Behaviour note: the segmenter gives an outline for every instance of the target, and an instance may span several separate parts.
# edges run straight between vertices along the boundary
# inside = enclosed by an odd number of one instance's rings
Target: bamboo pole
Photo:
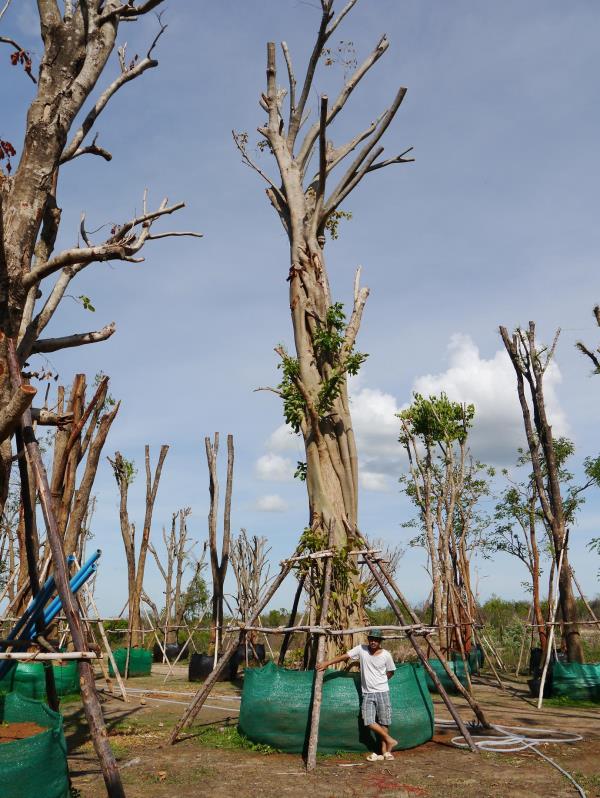
[[[42,661],[44,662],[48,661],[87,660],[100,659],[96,653],[92,651],[83,651],[81,652],[4,652],[0,653],[0,660],[12,660],[26,662]]]
[[[57,589],[69,626],[74,646],[79,651],[85,650],[85,641],[77,606],[70,586],[66,560],[61,538],[52,507],[52,498],[46,471],[32,426],[31,411],[27,410],[23,415],[21,424],[28,460],[34,474],[46,527],[47,537],[52,556],[52,561]],[[79,666],[82,700],[91,735],[100,764],[109,798],[125,798],[125,794],[116,762],[108,740],[108,735],[95,685],[93,669],[89,661],[81,659]],[[7,338],[7,349],[11,380],[15,389],[22,384],[21,371],[13,339]]]
[[[322,700],[322,690],[324,675],[324,671],[315,669],[315,671],[311,709],[310,729],[306,761],[306,771],[310,772],[316,768],[316,759],[318,743],[319,724]],[[326,623],[329,606],[333,562],[332,558],[328,558],[325,563],[320,623],[322,625]],[[325,636],[319,636],[317,651],[317,663],[322,661],[325,649]],[[332,537],[332,529],[330,529],[330,544]]]

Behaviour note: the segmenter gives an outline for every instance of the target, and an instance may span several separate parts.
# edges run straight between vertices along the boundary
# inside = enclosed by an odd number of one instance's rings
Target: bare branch
[[[99,156],[108,162],[112,160],[112,154],[107,150],[95,144],[99,135],[97,133],[91,144],[85,147],[80,147],[71,155],[67,158],[63,156],[60,162],[61,164],[87,154]]]
[[[32,321],[27,326],[19,342],[18,349],[18,354],[21,362],[24,362],[30,353],[32,345],[47,325],[51,319],[67,289],[70,282],[76,274],[84,268],[86,264],[78,264],[64,268],[59,276],[42,309]]]
[[[0,11],[0,21],[8,9],[12,1],[13,0],[6,0],[5,4],[4,5]]]
[[[328,97],[324,94],[321,98],[320,109],[319,151],[319,177],[316,195],[316,208],[315,213],[318,214],[323,203],[325,191],[327,170],[326,134]]]
[[[75,347],[106,340],[112,336],[116,330],[116,326],[113,321],[100,330],[92,332],[71,335],[62,337],[42,339],[35,342],[31,350],[31,354],[55,352],[62,349]]]
[[[272,181],[249,156],[246,145],[244,140],[245,134],[239,134],[232,130],[232,136],[236,145],[242,156],[244,163],[255,170],[271,187],[273,191],[277,193],[282,201],[284,200],[279,188]]]
[[[331,123],[342,109],[354,90],[373,65],[380,59],[389,47],[389,42],[384,34],[373,50],[365,60],[354,72],[342,89],[332,106],[327,119],[327,126]],[[319,134],[319,122],[315,122],[307,133],[296,158],[304,171],[307,167],[313,147]]]
[[[60,161],[61,165],[73,159],[78,153],[81,143],[94,124],[99,115],[104,109],[109,101],[122,86],[138,77],[147,70],[158,66],[158,61],[149,57],[150,53],[167,26],[162,26],[151,46],[146,57],[130,68],[122,69],[121,73],[100,96],[93,107],[89,112],[73,138],[64,151]]]
[[[323,9],[321,21],[314,46],[310,56],[303,86],[298,104],[291,119],[288,130],[287,143],[289,151],[293,152],[295,141],[305,109],[312,85],[316,68],[324,46],[330,34],[327,31],[327,27],[332,18],[332,14],[330,10],[330,4],[322,5]]]
[[[381,162],[373,164],[365,171],[369,173],[381,168],[383,168],[393,164],[400,163],[408,163],[416,161],[414,158],[405,158],[406,155],[413,150],[413,147],[410,147],[402,153],[392,158],[385,160]]]
[[[93,262],[101,262],[111,260],[129,260],[140,261],[132,257],[142,248],[148,237],[152,222],[161,217],[172,213],[184,207],[186,203],[180,202],[168,208],[164,199],[158,210],[137,217],[117,228],[115,234],[103,244],[95,246],[82,248],[78,247],[64,251],[52,259],[35,267],[23,277],[22,283],[24,287],[28,288],[53,273],[67,266],[74,266],[87,265]],[[141,227],[141,231],[137,234],[131,232],[137,227]]]
[[[35,84],[37,84],[37,80],[32,73],[32,65],[31,60],[27,51],[13,39],[8,37],[0,36],[0,43],[4,43],[13,47],[16,52],[18,57],[22,64],[25,72],[33,82]],[[0,13],[0,19],[7,9],[10,2],[10,0],[5,6]],[[14,62],[16,65],[17,61]]]
[[[575,344],[576,348],[590,359],[594,365],[596,373],[600,373],[600,361],[597,356],[584,345],[584,343],[579,341]],[[600,351],[600,348],[597,350]]]
[[[294,114],[296,110],[295,105],[296,79],[294,73],[290,53],[286,42],[281,42],[281,46],[284,56],[288,73],[289,91],[289,104],[290,108],[289,112],[288,129],[290,128]]]
[[[124,19],[137,17],[148,13],[160,5],[164,0],[146,0],[137,6],[130,2],[125,5],[121,5],[102,14],[98,19],[98,26],[117,17]]]
[[[22,415],[30,406],[37,392],[33,386],[22,384],[13,393],[8,403],[0,412],[0,442],[4,441],[11,437],[21,420]]]
[[[331,36],[335,30],[350,11],[358,0],[350,0],[347,4],[342,10],[339,15],[335,18],[328,30],[328,36]]]

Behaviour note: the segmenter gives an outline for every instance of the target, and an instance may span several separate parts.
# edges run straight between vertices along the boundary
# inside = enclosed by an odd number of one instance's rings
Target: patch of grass
[[[76,693],[77,694],[73,694],[67,695],[60,697],[59,701],[61,706],[66,704],[70,704],[81,703],[82,699],[80,694]]]
[[[239,732],[235,726],[228,726],[222,727],[210,726],[200,731],[194,740],[200,744],[212,748],[232,750],[245,750],[252,751],[267,755],[268,754],[279,753],[279,750],[266,744],[256,743],[253,742]]]
[[[578,700],[565,696],[560,696],[544,699],[544,706],[559,707],[582,708],[591,708],[596,709],[600,708],[600,699],[596,700]]]
[[[572,775],[576,782],[586,791],[595,791],[595,794],[600,794],[600,774],[587,775],[580,772],[574,772]]]

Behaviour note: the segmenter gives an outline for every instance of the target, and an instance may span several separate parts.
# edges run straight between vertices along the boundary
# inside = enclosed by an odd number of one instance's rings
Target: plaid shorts
[[[363,693],[361,706],[362,718],[365,725],[368,726],[376,721],[382,725],[387,726],[391,726],[391,707],[389,691],[381,692]]]

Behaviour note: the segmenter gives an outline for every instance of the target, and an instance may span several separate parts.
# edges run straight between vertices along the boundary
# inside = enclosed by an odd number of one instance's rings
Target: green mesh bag
[[[436,659],[428,659],[429,664],[436,674],[446,692],[455,694],[459,692],[446,672],[440,660]],[[462,660],[452,661],[447,663],[451,670],[453,670],[461,684],[466,688],[467,684],[464,664]],[[428,673],[425,673],[427,687],[430,692],[438,692]]]
[[[128,677],[146,676],[151,674],[152,659],[153,659],[152,651],[138,648],[130,648],[129,660]],[[120,674],[124,677],[127,657],[127,648],[118,648],[113,650],[113,655]],[[114,670],[109,660],[109,674],[114,677]]]
[[[554,662],[552,673],[552,697],[564,696],[574,700],[583,700],[600,701],[600,664],[587,664]]]
[[[16,670],[16,666],[13,666],[4,677],[0,679],[0,694],[4,695],[5,694],[11,692],[14,688],[14,682]]]
[[[254,742],[265,744],[289,753],[301,753],[308,742],[310,709],[315,671],[297,671],[285,669],[270,663],[262,668],[245,670],[238,730]],[[329,671],[325,673],[320,720],[318,751],[322,753],[374,750],[376,742],[374,734],[362,724],[360,716],[360,674]],[[399,742],[398,748],[405,749],[417,746],[431,739],[434,725],[433,705],[426,687],[422,665],[400,664],[389,682],[392,711],[392,724],[390,732]]]
[[[14,673],[14,690],[20,694],[38,700],[46,700],[46,687],[44,671],[44,665],[40,662],[21,662],[13,669]],[[63,665],[55,665],[53,669],[57,695],[60,697],[80,693],[80,687],[77,661],[68,661]]]
[[[33,722],[45,728],[43,732],[32,737],[7,743],[0,744],[0,797],[5,798],[69,798],[70,794],[67,761],[67,751],[63,729],[62,717],[48,708],[45,704],[13,692],[6,696],[0,710],[0,719],[4,722]]]

